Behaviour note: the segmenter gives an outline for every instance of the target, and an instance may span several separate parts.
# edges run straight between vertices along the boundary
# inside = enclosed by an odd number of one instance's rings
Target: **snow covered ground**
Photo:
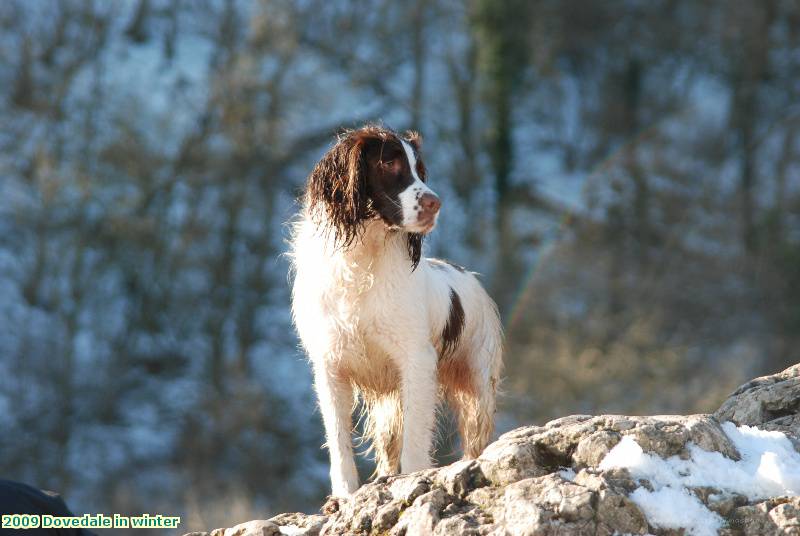
[[[745,495],[751,502],[780,495],[800,495],[800,456],[784,433],[759,430],[755,427],[743,426],[738,427],[727,421],[721,426],[741,455],[740,461],[732,460],[717,452],[710,452],[690,443],[688,460],[675,456],[665,459],[644,452],[632,436],[625,436],[602,460],[599,469],[626,468],[635,479],[646,479],[652,486],[652,491],[642,485],[629,496],[643,511],[652,525],[662,528],[685,528],[688,534],[696,536],[714,536],[723,525],[723,519],[704,505],[692,492],[691,488],[709,486],[720,491],[712,500],[720,500],[732,494]]]

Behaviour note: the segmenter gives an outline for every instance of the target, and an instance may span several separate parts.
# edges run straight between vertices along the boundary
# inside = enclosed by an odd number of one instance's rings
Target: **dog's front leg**
[[[333,496],[342,497],[348,496],[358,488],[358,477],[353,455],[352,440],[351,436],[352,426],[351,414],[353,405],[353,391],[351,386],[337,377],[325,365],[320,363],[314,367],[315,383],[324,424],[331,465],[330,472]]]
[[[431,467],[430,453],[432,445],[437,399],[437,355],[432,345],[426,345],[404,355],[400,365],[401,377],[401,395],[403,419],[402,447],[400,464],[402,473],[413,472]]]

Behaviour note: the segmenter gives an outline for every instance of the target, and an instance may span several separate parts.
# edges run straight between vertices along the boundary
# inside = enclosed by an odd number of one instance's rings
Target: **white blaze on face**
[[[413,227],[419,224],[418,218],[419,208],[419,198],[425,193],[435,194],[419,177],[417,171],[417,160],[412,147],[408,141],[401,140],[414,181],[404,190],[398,196],[402,208],[403,216],[403,227]],[[435,218],[438,218],[438,213]]]

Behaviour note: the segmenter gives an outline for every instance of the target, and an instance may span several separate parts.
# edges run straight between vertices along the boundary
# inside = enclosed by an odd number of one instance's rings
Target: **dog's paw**
[[[340,510],[341,503],[345,501],[346,498],[330,495],[332,496],[328,496],[326,501],[321,508],[321,512],[325,515],[332,515]]]

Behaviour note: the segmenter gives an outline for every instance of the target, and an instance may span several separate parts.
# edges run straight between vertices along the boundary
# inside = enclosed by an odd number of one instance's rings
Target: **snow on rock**
[[[599,465],[599,469],[627,468],[635,478],[647,478],[654,485],[678,487],[696,487],[705,486],[714,487],[724,492],[741,494],[753,500],[780,495],[800,495],[800,456],[784,433],[764,431],[748,426],[737,427],[731,423],[725,423],[721,426],[734,443],[741,456],[740,460],[732,460],[717,452],[710,452],[691,444],[686,445],[690,456],[687,460],[676,456],[665,459],[644,452],[632,436],[626,436],[608,454]]]
[[[509,431],[488,447],[479,458],[417,473],[380,478],[363,486],[348,498],[330,498],[323,508],[324,515],[287,514],[230,528],[195,534],[202,536],[239,536],[373,534],[404,535],[611,535],[620,534],[757,536],[800,533],[800,414],[800,366],[769,377],[759,378],[737,390],[715,415],[663,416],[577,415]],[[721,424],[717,417],[724,414],[732,418]]]
[[[709,509],[694,495],[684,488],[663,487],[652,492],[640,486],[629,496],[642,510],[650,523],[659,528],[676,529],[685,528],[689,534],[697,536],[716,536],[724,521],[719,515]]]
[[[737,427],[731,422],[723,423],[723,428],[741,454],[743,461],[734,464],[739,471],[737,475],[738,481],[728,481],[724,472],[717,487],[724,489],[730,488],[741,493],[752,499],[760,499],[778,495],[800,495],[800,455],[785,434],[777,431],[765,431],[745,425]],[[712,479],[714,475],[705,475],[708,480]]]
[[[730,421],[721,426],[740,454],[740,460],[733,460],[717,452],[709,452],[691,443],[687,444],[688,458],[684,459],[676,455],[665,459],[644,452],[632,436],[625,436],[606,456],[599,465],[599,469],[626,468],[634,479],[647,481],[648,487],[640,486],[630,496],[655,526],[666,528],[686,528],[689,533],[700,536],[716,534],[724,522],[722,518],[703,504],[691,490],[695,488],[707,487],[720,490],[710,498],[717,501],[735,493],[753,501],[784,495],[800,495],[800,456],[784,433],[772,431],[764,431],[744,425],[738,428]]]

